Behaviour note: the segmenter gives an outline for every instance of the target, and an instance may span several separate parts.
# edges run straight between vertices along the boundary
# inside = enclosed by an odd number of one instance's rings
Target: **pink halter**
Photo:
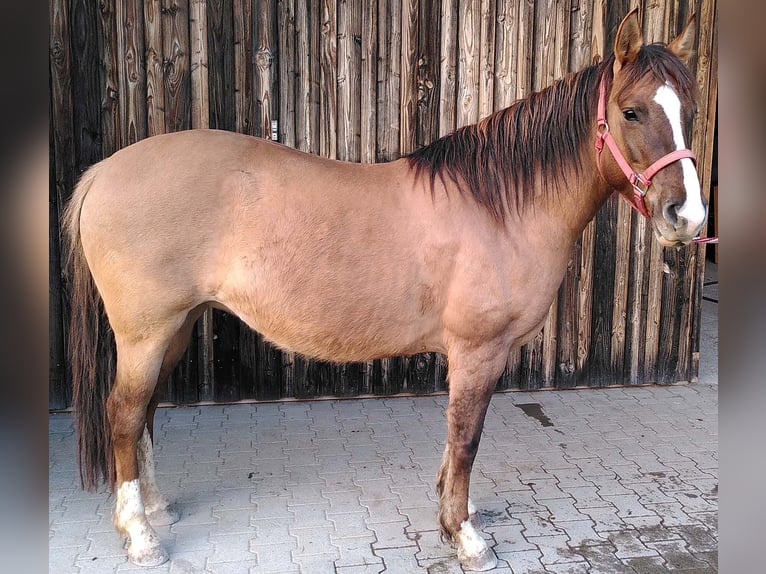
[[[623,196],[633,208],[646,217],[650,218],[644,199],[650,185],[652,177],[663,168],[674,162],[684,158],[690,158],[696,165],[696,158],[690,149],[676,150],[671,152],[654,162],[642,173],[634,171],[618,148],[617,144],[610,132],[606,117],[606,92],[605,81],[602,76],[599,89],[599,93],[596,142],[597,158],[597,165],[602,178],[606,179],[603,173],[601,163],[601,154],[605,143],[623,172],[633,187],[633,200]]]

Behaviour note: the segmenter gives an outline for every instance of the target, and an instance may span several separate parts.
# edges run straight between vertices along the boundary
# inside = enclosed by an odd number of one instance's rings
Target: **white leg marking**
[[[486,542],[472,525],[469,519],[461,523],[461,527],[457,537],[458,550],[457,552],[459,561],[465,570],[482,571],[491,569],[495,567],[498,562],[494,553],[488,546]]]
[[[680,160],[686,192],[685,202],[678,212],[679,216],[686,219],[690,228],[697,229],[704,221],[706,213],[703,205],[700,185],[697,173],[691,159],[685,158]],[[663,109],[670,123],[674,141],[677,150],[686,149],[681,121],[681,103],[677,94],[669,84],[665,84],[657,90],[654,99]]]
[[[141,492],[139,480],[135,479],[130,481],[123,482],[118,489],[115,511],[115,522],[118,527],[127,531],[130,524],[135,520],[136,516],[140,516],[144,514],[144,506],[141,497]]]
[[[142,565],[149,566],[161,564],[167,560],[167,555],[161,547],[158,537],[147,521],[142,500],[140,482],[138,478],[124,483],[118,488],[114,524],[120,531],[128,536],[130,541],[128,552],[129,559],[133,562]]]

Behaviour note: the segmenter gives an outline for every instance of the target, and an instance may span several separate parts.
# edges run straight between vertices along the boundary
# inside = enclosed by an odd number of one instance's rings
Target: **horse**
[[[277,346],[310,358],[344,363],[433,351],[446,355],[448,366],[447,440],[436,482],[440,530],[456,548],[459,561],[466,570],[493,569],[497,558],[481,536],[469,492],[470,476],[490,399],[510,350],[529,341],[540,329],[564,275],[574,242],[608,197],[616,191],[648,217],[662,246],[686,246],[698,235],[708,215],[691,152],[686,148],[695,111],[696,84],[687,66],[696,34],[693,16],[671,43],[644,44],[636,10],[621,21],[612,52],[598,63],[571,74],[475,124],[461,128],[393,162],[364,165],[321,158],[259,138],[217,130],[192,130],[151,137],[122,149],[88,169],[77,184],[63,217],[72,290],[70,348],[82,487],[94,489],[104,480],[116,493],[113,521],[118,533],[128,538],[127,558],[138,565],[157,566],[169,558],[152,525],[173,523],[180,517],[156,486],[152,449],[153,419],[162,386],[188,345],[194,323],[209,305],[233,314]],[[116,354],[108,369],[100,369],[98,356],[110,340]],[[109,328],[97,329],[103,315]]]

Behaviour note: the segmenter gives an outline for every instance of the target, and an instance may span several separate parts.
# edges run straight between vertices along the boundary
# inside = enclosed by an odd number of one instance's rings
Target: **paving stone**
[[[690,569],[702,570],[711,568],[709,564],[690,553],[683,540],[671,540],[669,541],[655,542],[647,543],[647,546],[658,551],[665,561],[668,568],[672,570],[692,570]]]
[[[237,534],[223,533],[210,534],[210,541],[214,547],[213,553],[208,557],[208,563],[235,562],[255,562],[256,556],[251,550],[251,541],[254,537],[255,532]]]
[[[558,522],[553,523],[564,532],[568,539],[567,545],[571,548],[576,549],[599,544],[605,544],[607,539],[598,534],[594,529],[594,522],[591,520],[574,520],[576,521]]]
[[[299,568],[297,563],[293,562],[291,552],[296,549],[295,542],[286,542],[279,544],[253,546],[253,551],[257,557],[257,571],[266,573],[299,572]]]
[[[375,541],[374,534],[369,536],[349,537],[345,537],[334,539],[331,543],[339,550],[340,556],[335,562],[336,567],[351,566],[365,566],[375,564],[382,564],[382,559],[374,554],[372,550],[372,545]]]
[[[434,485],[444,446],[446,396],[315,402],[159,409],[156,456],[161,487],[179,506],[181,521],[157,530],[172,558],[152,573],[354,573],[462,572],[453,547],[440,538]],[[483,534],[498,555],[498,574],[516,572],[613,574],[672,571],[713,573],[717,570],[718,516],[717,395],[712,385],[689,388],[592,389],[565,393],[507,393],[494,396],[471,481],[471,495],[483,521]],[[50,428],[49,470],[49,553],[59,572],[143,572],[126,561],[123,542],[110,525],[114,499],[104,490],[90,494],[77,488],[75,442],[70,418],[58,418]],[[543,428],[514,405],[537,401],[556,426]]]
[[[290,528],[290,535],[297,541],[293,551],[293,556],[310,556],[314,555],[325,554],[332,550],[331,541],[331,535],[334,531],[334,527],[331,523],[329,526],[315,526],[300,528],[294,526]]]
[[[385,572],[391,574],[395,574],[399,573],[406,574],[417,572],[420,567],[415,557],[414,552],[403,552],[398,548],[394,548],[386,549],[377,547],[374,551],[376,556],[380,557],[385,568]]]
[[[542,554],[541,550],[527,550],[521,551],[498,554],[498,558],[502,560],[508,564],[514,574],[546,574],[546,569],[540,561]]]
[[[638,531],[626,529],[618,532],[610,532],[608,535],[608,540],[616,549],[615,556],[620,559],[626,559],[644,557],[659,556],[658,551],[643,543],[639,537]]]
[[[635,574],[635,571],[615,556],[616,549],[612,544],[581,545],[572,547],[574,551],[584,558],[588,567],[589,574]]]
[[[394,548],[401,548],[409,546],[415,546],[413,538],[408,535],[407,528],[411,526],[409,522],[402,520],[403,521],[390,522],[368,523],[367,530],[372,531],[375,536],[375,541],[373,544],[373,548],[376,553],[381,549]]]
[[[523,533],[526,538],[559,535],[563,534],[562,530],[554,525],[550,518],[550,513],[546,511],[545,513],[537,512],[512,513],[512,517],[516,518],[521,521],[524,528]]]
[[[575,521],[587,520],[589,517],[578,510],[575,506],[575,500],[569,496],[565,498],[559,498],[540,501],[549,511],[551,515],[551,520],[558,526],[564,526],[559,523]]]

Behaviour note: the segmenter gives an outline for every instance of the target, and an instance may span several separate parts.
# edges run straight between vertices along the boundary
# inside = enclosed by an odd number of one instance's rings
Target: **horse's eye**
[[[632,122],[637,122],[639,119],[634,109],[630,108],[623,110],[623,114],[625,119]]]

